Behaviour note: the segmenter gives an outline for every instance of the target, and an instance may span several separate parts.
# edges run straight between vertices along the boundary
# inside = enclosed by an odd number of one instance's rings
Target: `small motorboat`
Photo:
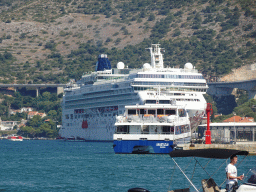
[[[13,135],[9,136],[6,138],[11,141],[23,141],[23,137],[22,136],[18,136]]]
[[[225,162],[215,169],[214,168],[214,173],[211,174],[207,172],[205,168],[208,165],[209,161],[206,166],[202,166],[198,158],[207,158],[211,160],[212,159],[226,159],[228,160],[231,156],[236,155],[240,155],[244,156],[245,159],[248,154],[249,154],[248,151],[244,151],[228,149],[199,149],[195,150],[175,150],[169,153],[175,165],[178,167],[182,174],[183,174],[190,184],[189,188],[175,189],[170,191],[170,190],[167,192],[188,192],[193,191],[200,192],[198,191],[209,192],[226,192],[226,189],[221,189],[221,187],[216,184],[213,178],[213,177]],[[183,169],[179,166],[175,159],[177,157],[183,157],[185,158],[190,157],[194,159],[195,161],[195,168],[197,164],[198,165],[207,173],[208,177],[209,178],[203,179],[201,181],[201,190],[197,187],[187,175]],[[252,168],[254,169],[250,169],[243,180],[243,183],[235,189],[234,190],[234,191],[239,192],[256,192],[256,168]],[[128,190],[134,192],[139,191],[144,191],[142,190],[149,192],[147,189],[139,188],[135,188]],[[224,181],[222,184],[226,183]]]

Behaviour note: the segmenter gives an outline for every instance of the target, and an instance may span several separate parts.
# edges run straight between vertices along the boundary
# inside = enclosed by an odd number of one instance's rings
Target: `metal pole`
[[[255,140],[255,127],[252,127],[253,137],[253,143]]]
[[[235,117],[236,113],[233,113],[234,117],[233,116],[234,120],[234,128],[235,136],[234,140],[235,138],[235,144],[236,142],[236,134],[237,136],[236,132],[235,121]]]
[[[186,178],[194,188],[197,192],[199,192],[199,191],[192,182],[186,175],[180,167],[173,158],[172,159],[176,165],[180,170]]]

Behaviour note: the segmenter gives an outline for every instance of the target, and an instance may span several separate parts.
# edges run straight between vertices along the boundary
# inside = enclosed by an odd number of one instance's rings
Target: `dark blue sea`
[[[178,189],[184,186],[189,187],[189,184],[168,155],[126,155],[114,154],[111,142],[73,142],[33,140],[20,142],[14,142],[6,140],[0,140],[0,191],[82,191],[91,192],[95,191],[100,192],[127,192],[129,188],[140,187],[145,188],[152,192],[166,192],[170,189]],[[192,179],[200,190],[201,179],[209,178],[198,164],[194,170],[195,161],[184,158],[176,158],[177,161],[188,174],[189,178],[193,177]],[[219,165],[223,165],[214,177],[217,184],[221,184],[225,178],[225,174],[224,169],[226,165],[225,160],[213,160],[208,162],[208,159],[201,159],[200,163],[202,167],[208,163],[208,167],[207,172],[213,173]],[[246,173],[251,167],[256,166],[256,156],[249,156],[242,162],[242,166],[238,166],[238,173]],[[239,158],[239,162],[243,158]]]

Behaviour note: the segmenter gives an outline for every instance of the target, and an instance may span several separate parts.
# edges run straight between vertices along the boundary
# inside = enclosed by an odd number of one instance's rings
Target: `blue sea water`
[[[111,142],[72,142],[50,141],[33,140],[20,142],[14,142],[6,140],[0,140],[0,191],[79,191],[116,192],[125,192],[134,187],[141,187],[147,189],[152,192],[166,192],[170,189],[177,189],[185,186],[189,186],[189,184],[168,155],[130,155],[114,154],[113,147]],[[196,186],[200,188],[200,181],[204,178],[208,178],[207,174],[202,170],[198,164],[194,170],[195,161],[184,158],[176,158],[177,162],[185,169],[189,176],[195,182]],[[208,163],[207,159],[201,159],[200,164],[203,166],[209,163],[207,171],[213,173],[220,164],[224,163],[220,170],[214,176],[216,182],[220,184],[224,181],[225,177],[224,169],[226,165],[225,160],[213,160]],[[239,173],[246,173],[251,167],[256,166],[256,156],[248,156],[238,168]]]

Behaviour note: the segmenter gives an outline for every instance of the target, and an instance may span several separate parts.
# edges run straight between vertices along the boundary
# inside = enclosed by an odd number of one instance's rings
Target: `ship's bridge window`
[[[140,109],[140,114],[146,114],[146,111],[144,109]]]
[[[157,109],[157,114],[159,115],[163,115],[164,114],[164,110],[162,109]]]
[[[176,113],[174,109],[167,109],[165,112],[166,115],[175,115]]]
[[[156,115],[155,114],[155,110],[148,110],[148,114]]]
[[[136,115],[136,110],[134,109],[129,109],[128,111],[128,115]]]

